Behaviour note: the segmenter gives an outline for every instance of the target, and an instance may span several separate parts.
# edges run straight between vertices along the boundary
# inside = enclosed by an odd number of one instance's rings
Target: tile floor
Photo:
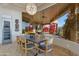
[[[0,46],[0,56],[21,56],[21,53],[17,50],[17,46],[15,42],[11,44],[1,45]],[[53,54],[49,53],[48,56],[65,56],[74,55],[71,53],[69,53],[71,52],[63,48],[59,47],[55,45],[54,44],[53,50]],[[41,55],[37,55],[40,56],[44,56],[44,54],[39,54]]]

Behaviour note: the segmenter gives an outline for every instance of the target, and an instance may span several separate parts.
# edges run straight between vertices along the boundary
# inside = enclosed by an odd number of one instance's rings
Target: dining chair
[[[22,55],[28,55],[29,50],[30,51],[34,51],[32,50],[35,49],[35,44],[28,39],[26,38],[28,37],[23,38],[25,37],[21,37],[21,47]]]
[[[17,45],[17,49],[20,53],[21,47],[21,40],[20,36],[17,36],[16,39]]]
[[[53,38],[48,39],[47,37],[45,38],[43,39],[45,40],[41,40],[38,44],[39,44],[38,50],[41,52],[45,53],[45,55],[49,55],[47,54],[51,52],[53,53]],[[48,35],[48,37],[49,37],[49,36]],[[51,39],[51,40],[50,41],[50,39]]]

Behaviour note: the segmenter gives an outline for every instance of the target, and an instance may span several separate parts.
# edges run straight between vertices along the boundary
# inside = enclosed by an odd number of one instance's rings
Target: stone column
[[[75,40],[78,44],[79,42],[79,4],[75,4],[75,9],[76,21],[76,40]]]

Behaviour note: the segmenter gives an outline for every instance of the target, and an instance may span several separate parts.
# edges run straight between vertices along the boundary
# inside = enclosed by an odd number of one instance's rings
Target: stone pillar
[[[65,24],[65,25],[64,29],[65,27],[64,32],[65,30],[64,34],[66,35],[64,35],[66,39],[73,41],[75,41],[76,36],[75,33],[76,35],[75,22],[76,22],[75,19],[75,7],[74,9],[75,5],[71,4],[71,5],[68,9],[68,14],[69,12],[68,18]]]
[[[76,40],[75,40],[78,44],[79,42],[79,4],[75,4],[75,9],[76,21]]]

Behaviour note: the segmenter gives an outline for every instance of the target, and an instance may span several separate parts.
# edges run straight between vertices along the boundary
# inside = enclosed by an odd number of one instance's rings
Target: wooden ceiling
[[[43,10],[38,12],[33,16],[29,15],[28,17],[27,16],[28,14],[27,13],[23,13],[23,19],[25,16],[25,21],[26,19],[27,18],[29,18],[27,20],[32,23],[36,23],[43,24],[50,23],[50,22],[55,20],[63,13],[68,10],[68,9],[71,4],[63,3],[59,3],[57,4],[56,4]]]
[[[21,11],[22,12],[26,12],[26,7],[28,3],[0,3],[0,7],[9,9]],[[37,11],[41,11],[42,10],[55,4],[56,3],[34,3],[37,7]]]

